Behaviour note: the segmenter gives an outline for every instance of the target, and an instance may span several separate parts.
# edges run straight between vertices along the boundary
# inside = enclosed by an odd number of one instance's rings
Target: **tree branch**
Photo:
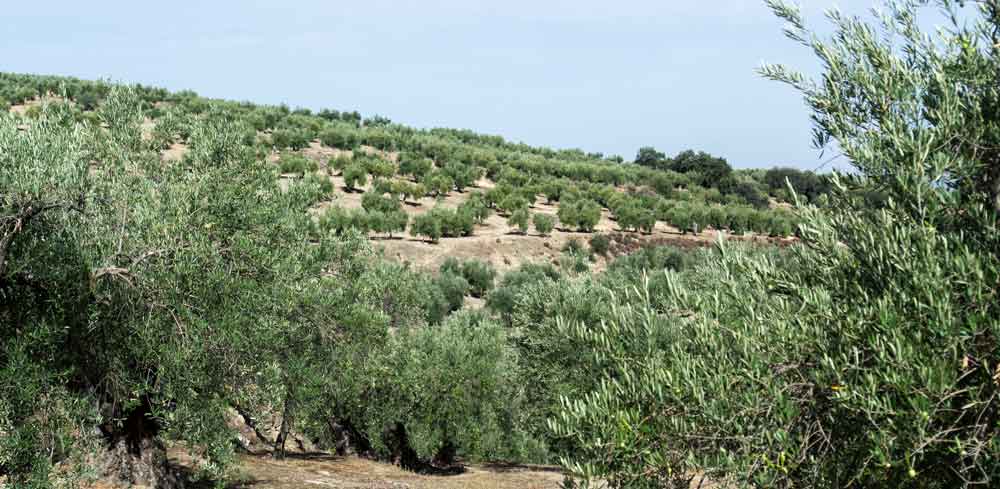
[[[0,241],[0,276],[3,276],[6,268],[6,257],[15,236],[20,233],[29,222],[35,217],[47,211],[59,208],[63,208],[83,212],[81,198],[81,203],[77,205],[66,203],[44,203],[28,202],[19,212],[12,216],[6,216],[0,220],[3,223],[4,233]]]

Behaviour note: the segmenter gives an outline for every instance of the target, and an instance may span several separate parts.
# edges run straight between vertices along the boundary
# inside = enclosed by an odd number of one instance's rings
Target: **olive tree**
[[[828,208],[799,207],[801,245],[779,258],[723,242],[716,249],[717,258],[692,271],[666,274],[659,293],[646,284],[598,327],[582,321],[567,321],[562,329],[578,348],[587,367],[603,372],[596,387],[563,399],[561,412],[550,421],[553,432],[576,448],[563,463],[586,481],[602,481],[614,487],[689,487],[694,477],[735,487],[975,487],[992,485],[1000,475],[1000,421],[995,340],[1000,333],[1000,256],[1000,171],[997,166],[1000,53],[1000,6],[994,2],[979,2],[935,1],[950,25],[933,36],[924,34],[917,20],[931,2],[888,2],[874,24],[833,11],[834,34],[829,40],[807,29],[799,11],[781,0],[768,3],[788,23],[787,34],[819,57],[824,69],[817,82],[782,66],[765,66],[761,73],[799,89],[812,109],[817,144],[836,143],[856,172],[832,177]],[[666,314],[657,313],[657,303],[667,305]],[[869,194],[885,197],[874,206]]]
[[[106,447],[98,452],[129,474],[165,474],[163,441],[180,438],[217,467],[233,452],[224,410],[239,399],[237,393],[257,381],[253,374],[259,354],[288,324],[298,324],[304,312],[291,297],[323,272],[327,247],[308,246],[308,196],[294,189],[282,193],[274,178],[273,169],[242,144],[246,128],[209,113],[193,127],[184,169],[162,164],[158,153],[141,142],[142,109],[132,88],[115,88],[98,110],[103,128],[79,126],[60,106],[43,109],[38,122],[21,132],[8,114],[0,114],[0,290],[0,456],[0,470],[15,484],[45,484],[53,464],[72,460],[75,444],[92,442]],[[87,462],[100,470],[105,462]]]
[[[550,234],[554,227],[555,219],[553,216],[541,213],[535,213],[532,218],[535,229],[542,236],[546,236]]]
[[[530,224],[531,218],[531,212],[525,207],[521,207],[510,213],[507,219],[508,226],[516,227],[521,234],[526,234]]]

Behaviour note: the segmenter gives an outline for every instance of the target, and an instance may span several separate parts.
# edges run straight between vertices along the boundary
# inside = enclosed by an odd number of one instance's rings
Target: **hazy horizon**
[[[535,145],[617,154],[631,161],[640,146],[653,146],[669,155],[685,149],[704,150],[727,158],[736,167],[790,166],[813,170],[823,162],[811,145],[811,128],[802,98],[790,88],[761,78],[754,70],[764,61],[783,63],[810,73],[817,69],[812,54],[784,37],[781,23],[760,0],[723,0],[707,4],[623,0],[613,5],[592,0],[540,2],[510,1],[500,5],[452,0],[425,2],[374,1],[352,6],[314,0],[287,2],[280,8],[264,2],[179,2],[160,10],[116,0],[97,6],[56,1],[42,11],[20,4],[6,6],[2,70],[156,85],[173,90],[191,89],[204,96],[317,109],[356,110],[367,116],[378,114],[409,126],[469,129]],[[822,25],[822,10],[834,5],[833,1],[801,2],[813,25]],[[873,4],[867,0],[836,1],[843,10],[857,14]]]

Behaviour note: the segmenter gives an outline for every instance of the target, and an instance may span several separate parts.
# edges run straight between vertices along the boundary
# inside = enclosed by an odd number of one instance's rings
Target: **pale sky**
[[[736,167],[794,166],[813,169],[822,162],[811,147],[808,115],[799,95],[788,87],[761,79],[754,71],[763,61],[780,62],[812,72],[817,67],[810,53],[783,37],[780,23],[759,0],[554,0],[323,1],[319,0],[142,2],[115,0],[88,2],[71,1],[15,2],[4,6],[0,34],[0,70],[138,82],[173,89],[192,89],[205,96],[304,107],[359,111],[365,115],[379,114],[411,126],[466,128],[531,144],[616,154],[632,159],[639,147],[651,145],[671,155],[688,147],[724,156]],[[822,25],[822,10],[837,5],[844,11],[862,13],[873,0],[805,0],[800,2],[813,24]]]

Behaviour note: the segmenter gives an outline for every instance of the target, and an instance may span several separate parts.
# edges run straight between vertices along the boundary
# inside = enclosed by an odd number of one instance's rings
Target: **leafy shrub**
[[[399,172],[403,174],[412,176],[416,180],[422,180],[433,168],[433,162],[428,158],[416,153],[410,152],[405,152],[400,155],[399,168]]]
[[[376,211],[384,213],[390,213],[398,211],[401,211],[401,205],[398,199],[387,197],[377,191],[370,191],[362,194],[362,207],[369,212]]]
[[[509,323],[517,305],[517,296],[525,286],[544,280],[553,281],[558,280],[561,275],[551,264],[542,264],[526,263],[515,269],[504,274],[498,286],[488,294],[485,306],[501,314]]]
[[[644,246],[637,251],[628,255],[620,257],[610,263],[609,269],[613,271],[624,271],[632,275],[639,275],[645,271],[652,272],[664,270],[682,271],[687,269],[690,265],[692,252],[671,246]]]
[[[448,306],[447,311],[449,313],[460,309],[463,305],[465,296],[469,294],[471,287],[468,281],[462,276],[460,272],[446,272],[442,271],[434,280],[434,284],[443,294],[446,300]]]
[[[446,195],[454,189],[455,184],[451,177],[440,173],[432,171],[426,175],[422,183],[428,191],[436,196],[442,196]]]
[[[310,198],[307,200],[312,204],[328,198],[332,196],[334,192],[334,186],[330,179],[324,175],[313,173],[308,173],[300,184],[309,188]]]
[[[522,207],[511,213],[507,220],[508,226],[516,226],[521,234],[526,234],[530,223],[530,213],[527,208]]]
[[[369,219],[368,213],[363,210],[350,210],[335,206],[328,209],[318,220],[318,227],[322,232],[333,231],[337,234],[342,234],[350,230],[355,230],[361,233],[366,233],[371,230],[371,225]]]
[[[473,193],[468,199],[459,206],[458,211],[471,215],[474,221],[478,224],[482,224],[490,215],[491,211],[482,193]]]
[[[368,128],[361,132],[361,142],[374,148],[385,151],[389,151],[395,149],[396,144],[396,140],[393,136],[392,133],[382,128]]]
[[[367,183],[367,171],[362,164],[353,163],[355,164],[348,165],[343,171],[343,176],[345,183],[345,185],[348,189],[355,190],[363,186]]]
[[[496,272],[490,264],[477,260],[469,260],[462,264],[462,276],[466,278],[470,284],[472,295],[476,297],[484,297],[489,291],[493,289]]]
[[[462,314],[435,328],[420,328],[404,331],[390,340],[388,357],[383,364],[388,372],[395,372],[380,391],[386,396],[378,423],[371,423],[371,435],[381,435],[385,427],[402,424],[417,456],[424,459],[437,458],[446,462],[456,454],[472,460],[514,458],[518,456],[517,449],[524,444],[516,438],[521,431],[515,421],[521,418],[515,414],[521,398],[514,380],[517,369],[514,352],[509,345],[503,328],[488,320],[474,320],[473,316]]]
[[[394,210],[381,210],[367,211],[369,229],[375,232],[386,234],[391,237],[398,232],[406,231],[405,230],[409,221],[409,216],[399,208]]]
[[[473,166],[455,162],[450,162],[440,169],[442,174],[450,177],[456,189],[461,193],[467,187],[473,186],[478,179],[482,174],[480,170]]]
[[[323,130],[319,136],[320,141],[325,145],[329,147],[345,150],[353,148],[358,144],[359,139],[354,128],[346,127],[333,127]]]
[[[332,169],[338,172],[342,172],[353,162],[353,158],[344,154],[340,154],[336,156],[329,159],[327,164],[328,168]]]
[[[311,139],[311,135],[308,131],[300,129],[275,129],[271,134],[271,141],[273,146],[277,148],[286,148],[294,150],[300,150],[308,146]]]
[[[872,27],[858,18],[833,14],[836,29],[830,41],[806,30],[799,11],[781,1],[770,5],[789,25],[789,36],[812,49],[828,68],[818,84],[782,67],[764,67],[763,74],[801,89],[813,109],[818,143],[835,142],[861,175],[833,179],[830,209],[801,208],[803,245],[780,264],[760,251],[723,243],[712,260],[685,272],[664,274],[668,286],[655,293],[643,287],[596,327],[583,321],[563,322],[564,341],[592,354],[581,357],[583,370],[604,372],[586,393],[564,398],[552,425],[555,434],[573,447],[563,462],[574,474],[615,487],[688,487],[694,473],[735,486],[770,487],[971,487],[990,484],[1000,472],[994,363],[981,360],[995,357],[998,323],[998,185],[983,161],[994,158],[997,134],[986,129],[996,120],[995,57],[991,54],[997,18],[989,7],[971,20],[956,16],[936,40],[918,32],[923,2],[892,3]],[[892,204],[874,209],[855,190],[882,192]],[[653,300],[656,294],[665,294],[671,310],[691,312],[660,314]],[[772,222],[770,212],[755,212],[753,220]],[[897,35],[882,36],[882,22]]]
[[[568,240],[563,247],[562,250],[565,253],[582,253],[586,251],[586,249],[582,243],[578,238],[574,237]]]
[[[514,193],[504,197],[501,201],[497,203],[498,210],[501,212],[509,215],[521,209],[527,209],[530,204],[530,200],[519,194]]]
[[[378,158],[367,158],[362,161],[364,161],[367,171],[375,178],[387,179],[395,175],[396,171],[396,166],[391,162]]]
[[[469,260],[462,262],[453,257],[449,257],[442,264],[439,271],[442,276],[448,274],[461,276],[467,281],[470,286],[471,295],[475,297],[482,297],[493,288],[496,272],[490,264],[477,260]]]
[[[561,201],[557,215],[560,221],[565,225],[586,232],[592,232],[600,219],[601,213],[601,208],[599,204],[593,201],[584,199],[580,199],[571,202]]]
[[[610,250],[611,240],[607,235],[601,234],[595,234],[590,238],[589,243],[591,252],[605,257]]]
[[[291,153],[283,153],[280,157],[279,161],[280,171],[287,174],[303,174],[307,172],[315,172],[318,168],[317,163],[313,160],[297,154]]]
[[[231,432],[225,427],[225,407],[240,402],[240,392],[253,388],[274,392],[280,388],[256,377],[251,366],[278,360],[268,354],[290,336],[303,336],[301,326],[316,309],[323,268],[338,262],[331,247],[308,247],[308,223],[299,192],[275,192],[274,170],[243,144],[244,125],[223,117],[206,117],[191,124],[191,146],[181,171],[174,165],[150,164],[150,150],[141,141],[142,103],[135,87],[115,87],[97,110],[107,130],[89,131],[78,126],[69,108],[56,105],[40,113],[41,122],[19,132],[15,118],[0,113],[0,188],[0,217],[36,215],[0,230],[0,295],[0,473],[11,486],[59,487],[92,448],[119,458],[122,466],[142,469],[142,461],[166,456],[161,445],[177,433],[207,458],[206,468],[223,468],[233,455]],[[90,167],[92,157],[105,164]]]
[[[535,229],[542,236],[548,236],[554,228],[555,220],[551,215],[540,213],[535,213],[532,218]]]
[[[442,227],[442,220],[440,216],[432,212],[429,212],[419,215],[414,218],[410,229],[410,233],[415,236],[426,236],[432,242],[437,243],[443,234]]]

